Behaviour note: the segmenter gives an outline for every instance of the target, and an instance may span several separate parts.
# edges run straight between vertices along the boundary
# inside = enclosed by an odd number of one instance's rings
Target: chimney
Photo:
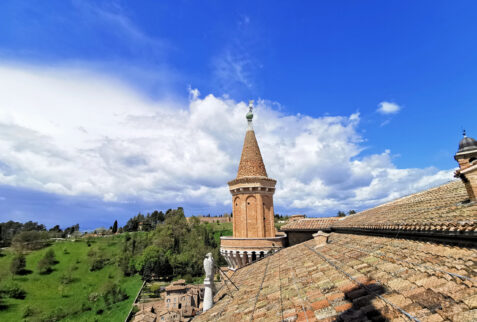
[[[477,195],[477,141],[474,139],[466,136],[465,129],[463,133],[463,138],[459,144],[459,149],[454,157],[459,164],[459,169],[455,172],[455,176],[461,179],[465,186],[469,197],[469,201],[476,201]]]
[[[328,242],[328,238],[330,234],[322,232],[321,230],[316,233],[311,236],[313,236],[316,243],[316,247],[320,247],[325,246]]]

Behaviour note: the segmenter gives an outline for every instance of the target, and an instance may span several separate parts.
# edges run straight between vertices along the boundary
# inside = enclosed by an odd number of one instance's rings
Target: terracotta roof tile
[[[257,176],[262,177],[267,177],[267,173],[265,167],[260,151],[255,135],[254,130],[248,130],[246,133],[243,146],[241,158],[237,175],[237,179],[245,177],[253,177]]]
[[[233,294],[228,294],[227,288],[222,288],[216,296],[217,303],[208,311],[196,317],[197,322],[215,319],[226,321],[254,319],[268,321],[279,321],[285,319],[302,319],[330,321],[337,319],[345,320],[378,318],[407,321],[404,311],[422,321],[457,320],[475,320],[477,289],[477,249],[443,245],[426,242],[391,238],[335,233],[331,233],[328,244],[317,249],[313,240],[284,249],[255,263],[237,270],[231,277],[240,290],[229,287]],[[456,275],[452,272],[458,264],[460,274]],[[262,288],[259,282],[263,279]]]
[[[332,228],[341,229],[345,228],[376,229],[407,231],[435,231],[443,233],[456,232],[465,232],[472,233],[476,231],[477,227],[477,203],[469,203],[467,193],[465,187],[461,181],[457,180],[428,190],[407,196],[344,218],[333,223]]]
[[[335,221],[339,219],[338,217],[327,217],[325,218],[307,218],[293,221],[286,224],[282,226],[280,230],[285,231],[298,231],[309,230],[316,231],[325,229],[329,229]]]

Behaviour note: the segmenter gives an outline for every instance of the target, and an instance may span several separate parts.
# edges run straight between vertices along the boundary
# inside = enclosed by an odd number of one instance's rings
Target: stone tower
[[[273,195],[275,191],[276,180],[268,178],[267,174],[253,128],[253,101],[249,105],[249,111],[246,116],[248,124],[242,151],[237,177],[228,183],[232,195],[233,215],[233,237],[221,237],[221,252],[229,264],[229,268],[238,268],[282,247],[286,236],[284,235],[277,236],[274,225]]]
[[[463,134],[463,138],[459,144],[459,149],[454,157],[459,164],[459,169],[455,172],[455,177],[459,177],[463,182],[466,188],[470,201],[477,201],[477,141],[474,139],[466,136],[466,132],[464,130]]]

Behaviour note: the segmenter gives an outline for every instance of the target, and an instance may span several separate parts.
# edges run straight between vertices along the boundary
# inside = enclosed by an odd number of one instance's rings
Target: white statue
[[[214,284],[214,273],[215,269],[214,260],[211,253],[207,253],[203,263],[206,276],[204,280],[204,294],[203,311],[205,312],[213,306],[213,295],[215,289]]]
[[[213,281],[214,273],[214,260],[212,256],[212,253],[208,253],[207,252],[206,257],[203,262],[206,275],[206,279],[212,279]]]

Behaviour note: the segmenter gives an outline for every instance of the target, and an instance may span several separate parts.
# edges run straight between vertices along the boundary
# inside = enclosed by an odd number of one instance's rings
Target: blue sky
[[[477,99],[474,91],[477,83],[475,2],[422,1],[306,2],[299,4],[283,1],[239,2],[199,1],[1,1],[0,6],[0,77],[4,93],[0,90],[0,141],[4,140],[0,156],[0,220],[36,220],[49,224],[71,225],[78,221],[84,229],[109,224],[117,218],[122,222],[139,211],[183,206],[188,214],[207,213],[218,214],[229,209],[226,182],[234,176],[246,125],[241,118],[246,111],[244,102],[254,98],[258,103],[256,129],[269,174],[281,183],[275,198],[277,212],[332,216],[338,209],[362,209],[448,180],[456,164],[453,158],[463,128],[476,138]],[[337,156],[343,163],[338,166],[329,161]],[[50,169],[53,163],[57,166],[59,175]],[[82,119],[84,108],[91,116]],[[84,136],[70,129],[83,129]],[[182,132],[169,136],[183,126]]]

